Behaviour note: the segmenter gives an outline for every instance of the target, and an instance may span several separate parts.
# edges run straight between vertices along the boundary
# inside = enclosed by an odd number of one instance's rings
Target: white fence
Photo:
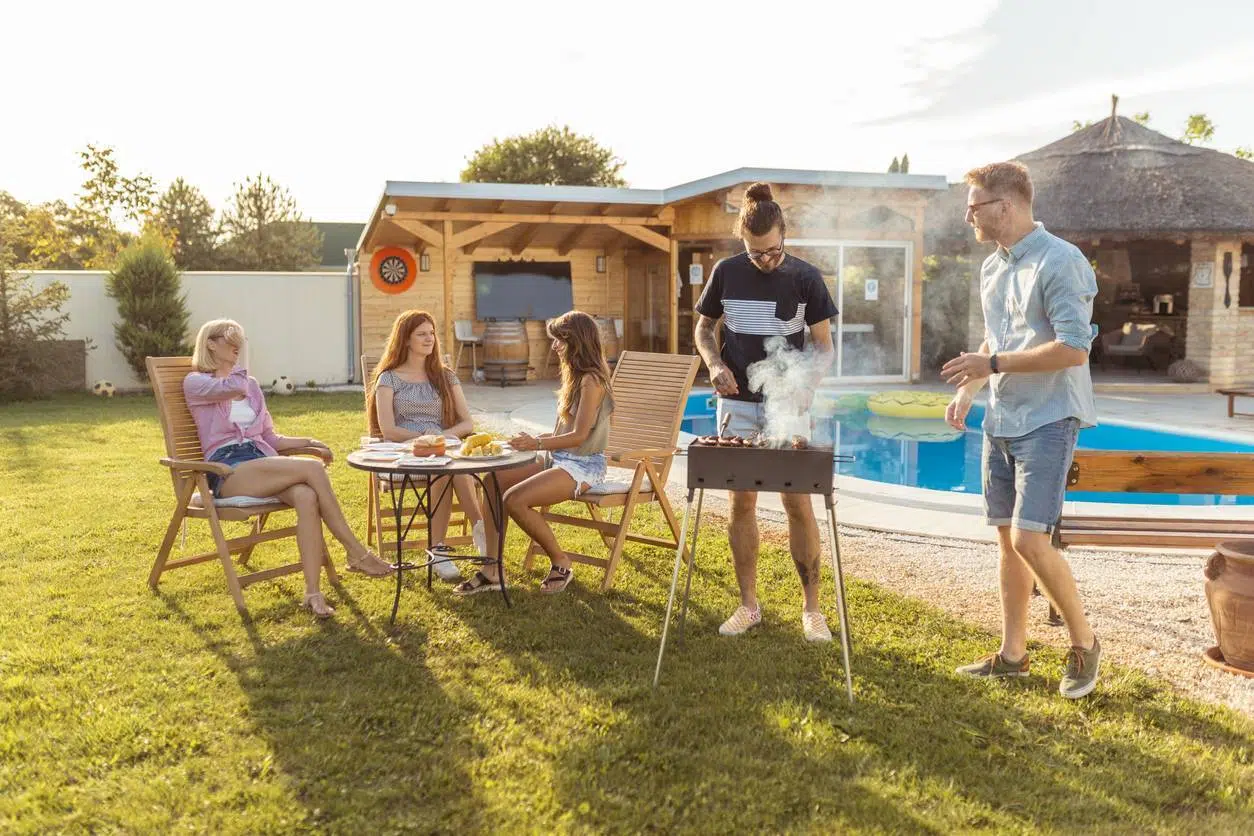
[[[301,386],[313,379],[318,385],[350,382],[354,375],[355,317],[352,313],[351,286],[345,272],[240,273],[220,272],[189,272],[181,275],[190,315],[189,344],[203,321],[216,318],[232,318],[243,326],[248,336],[247,361],[251,372],[264,386],[282,374]],[[113,329],[118,320],[116,303],[105,294],[105,271],[36,271],[31,274],[38,289],[57,279],[70,287],[70,299],[62,311],[70,316],[65,331],[66,339],[90,339],[96,347],[87,354],[87,383],[105,378],[121,389],[142,386],[117,348]]]

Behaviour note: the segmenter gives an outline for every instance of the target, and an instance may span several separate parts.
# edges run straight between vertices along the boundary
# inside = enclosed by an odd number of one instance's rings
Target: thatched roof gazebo
[[[1103,333],[1130,323],[1155,324],[1173,335],[1173,358],[1188,357],[1203,368],[1212,387],[1254,382],[1254,163],[1223,152],[1186,144],[1117,114],[1017,158],[1029,167],[1036,188],[1035,215],[1051,231],[1075,243],[1096,265],[1100,290],[1093,319]],[[957,183],[928,205],[928,238],[929,252],[980,252],[963,218],[967,188]]]

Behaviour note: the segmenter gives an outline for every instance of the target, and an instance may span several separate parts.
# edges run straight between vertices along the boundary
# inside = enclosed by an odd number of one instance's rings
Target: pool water
[[[877,417],[863,408],[825,420],[815,427],[814,441],[834,445],[840,453],[856,457],[855,462],[836,464],[838,474],[890,484],[981,496],[982,407],[974,405],[967,421],[967,430],[961,434],[947,427],[942,419],[906,419]],[[1109,423],[1080,431],[1078,448],[1092,450],[1142,450],[1195,452],[1254,452],[1254,444],[1244,444],[1201,436]],[[1226,496],[1074,492],[1067,495],[1068,501],[1079,501],[1171,505],[1254,505],[1254,496]],[[697,435],[716,434],[715,401],[709,392],[690,395],[681,429]]]

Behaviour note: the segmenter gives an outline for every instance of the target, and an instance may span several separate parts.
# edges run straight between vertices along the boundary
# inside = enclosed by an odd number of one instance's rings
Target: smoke
[[[765,423],[764,434],[767,438],[787,439],[796,434],[810,439],[811,431],[811,414],[815,393],[823,377],[832,372],[835,353],[817,350],[812,344],[807,344],[803,350],[794,350],[784,337],[770,337],[765,342],[766,359],[749,365],[747,372],[750,391],[762,394],[764,399]]]

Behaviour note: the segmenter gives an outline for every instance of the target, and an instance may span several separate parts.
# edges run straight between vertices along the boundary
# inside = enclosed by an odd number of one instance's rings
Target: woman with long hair
[[[375,577],[390,575],[393,569],[359,541],[345,519],[322,461],[278,456],[279,451],[303,447],[319,448],[327,459],[332,455],[326,445],[312,438],[278,436],[259,385],[238,362],[245,339],[244,329],[234,320],[220,319],[207,322],[198,331],[192,360],[196,369],[183,380],[183,389],[207,461],[225,464],[234,468],[228,476],[207,475],[213,497],[277,497],[296,510],[298,516],[296,537],[305,579],[304,606],[323,619],[335,613],[320,591],[319,580],[325,546],[322,531],[322,522],[346,549],[350,569]]]
[[[539,450],[535,463],[493,474],[503,491],[506,518],[498,533],[493,520],[487,519],[489,546],[496,547],[498,537],[504,539],[508,519],[513,519],[548,555],[553,566],[541,585],[541,592],[554,593],[564,590],[573,578],[572,561],[560,546],[555,535],[536,508],[554,505],[577,497],[605,482],[607,466],[605,454],[613,409],[609,370],[604,357],[595,319],[582,311],[571,311],[549,322],[548,333],[560,362],[561,386],[558,397],[558,425],[556,431],[535,437],[523,432],[510,440],[512,448],[522,451]],[[502,588],[495,564],[486,564],[476,575],[456,588],[457,593],[465,595]]]
[[[410,310],[399,315],[393,325],[381,359],[372,376],[367,399],[373,426],[377,423],[386,441],[404,441],[424,435],[442,435],[456,442],[474,430],[470,410],[457,375],[443,363],[434,317],[426,311]],[[473,479],[468,475],[453,477],[453,486],[464,513],[471,522],[475,543],[481,555],[486,553],[483,517],[475,493]],[[431,496],[439,500],[431,524],[433,552],[450,554],[453,550],[445,544],[452,508],[446,485],[438,479],[431,484]],[[446,580],[460,579],[460,573],[452,562],[445,561],[433,565],[438,574]]]

